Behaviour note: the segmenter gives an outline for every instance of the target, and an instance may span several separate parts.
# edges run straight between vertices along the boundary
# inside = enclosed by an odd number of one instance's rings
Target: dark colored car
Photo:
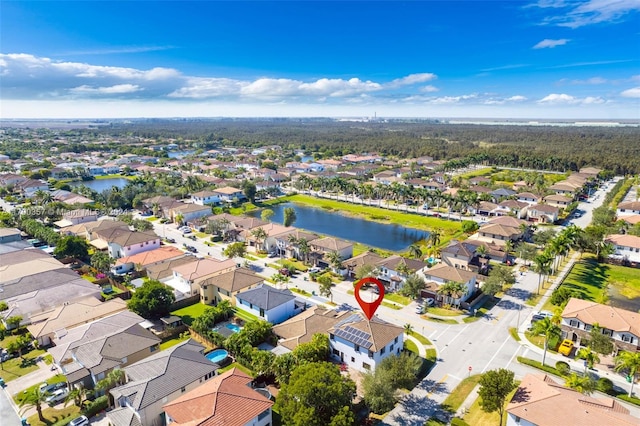
[[[545,316],[543,315],[535,314],[532,316],[531,323],[531,324],[535,324],[534,323],[541,320],[545,318]]]
[[[279,272],[281,275],[288,276],[290,275],[290,273],[289,269],[285,268],[281,268],[280,270],[279,268]]]

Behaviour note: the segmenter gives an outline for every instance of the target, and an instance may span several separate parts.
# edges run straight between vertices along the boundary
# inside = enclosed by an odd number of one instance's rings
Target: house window
[[[184,393],[186,390],[185,386],[184,388],[183,386],[181,389],[181,393],[182,391]]]
[[[150,347],[150,352],[155,352],[159,347],[159,345],[154,345]]]
[[[588,324],[585,324],[585,329],[586,331],[590,331],[592,329],[592,325]]]
[[[393,351],[394,347],[393,343],[390,347],[390,353]]]
[[[570,320],[569,323],[570,326],[573,327],[579,327],[579,322],[575,320]]]
[[[398,338],[397,336],[394,340],[394,343],[398,343]]]
[[[333,355],[337,356],[341,355],[340,354],[339,350],[335,349],[333,349]]]
[[[123,364],[127,363],[128,359],[127,357],[123,357],[121,360],[122,364]]]
[[[336,340],[334,338],[334,334],[330,334],[330,340]]]
[[[354,363],[355,363],[355,358],[353,357],[351,357],[351,362]]]
[[[630,335],[623,334],[622,336],[622,340],[623,342],[634,343],[634,339],[635,340],[633,336],[628,336]]]
[[[360,350],[360,346],[358,345],[354,345],[354,350],[357,352],[361,351]]]
[[[264,309],[260,308],[260,317],[264,317]]]
[[[140,244],[141,249],[143,247],[145,246],[142,244]]]
[[[206,295],[204,298],[205,301],[208,301],[208,297]]]
[[[603,334],[610,337],[612,336],[612,330],[607,329],[603,329],[602,331],[602,335]]]
[[[363,361],[362,365],[364,369],[369,370],[371,369],[371,367],[368,363],[364,363]]]
[[[373,358],[373,352],[371,351],[370,350],[368,354],[369,358]]]
[[[381,355],[385,353],[386,351],[386,347],[381,348],[381,352],[380,350]]]

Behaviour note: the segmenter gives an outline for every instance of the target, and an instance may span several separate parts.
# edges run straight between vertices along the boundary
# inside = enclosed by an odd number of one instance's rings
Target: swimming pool
[[[236,333],[241,331],[242,328],[237,325],[230,323],[225,325],[227,326],[226,327]]]
[[[213,363],[219,363],[227,359],[228,355],[227,351],[223,349],[217,349],[213,351],[206,355],[206,358],[210,360]]]

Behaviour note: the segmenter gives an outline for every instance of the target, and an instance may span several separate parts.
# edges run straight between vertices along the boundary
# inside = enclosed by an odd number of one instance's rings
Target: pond
[[[296,213],[297,218],[293,226],[310,231],[364,244],[365,245],[393,251],[402,251],[415,242],[428,238],[430,232],[393,224],[384,224],[355,217],[346,216],[339,212],[288,203],[285,203],[268,207],[275,212],[272,221],[283,224],[284,208],[293,207]],[[260,217],[261,211],[247,213],[256,217]]]
[[[195,153],[195,151],[173,151],[168,153],[168,157],[172,159],[181,159],[187,156]]]
[[[70,183],[71,186],[77,186],[84,185],[91,189],[100,193],[105,190],[112,188],[113,186],[117,186],[119,188],[123,188],[129,181],[124,178],[110,178],[106,179],[98,179],[89,181],[75,182]]]

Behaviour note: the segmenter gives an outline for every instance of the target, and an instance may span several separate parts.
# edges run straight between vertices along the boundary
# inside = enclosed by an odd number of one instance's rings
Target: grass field
[[[216,371],[220,374],[232,369],[233,368],[237,368],[252,377],[254,376],[254,373],[248,368],[236,362],[235,362],[231,364]]]
[[[586,256],[576,263],[564,281],[561,286],[565,288],[568,288],[576,293],[578,298],[591,301],[598,302],[602,301],[603,292],[608,286],[615,287],[615,292],[622,296],[630,299],[640,297],[640,270],[621,266],[598,263],[593,256]],[[545,309],[554,309],[550,302],[545,305]],[[611,298],[611,288],[608,293]]]
[[[470,408],[468,412],[464,417],[463,420],[470,425],[496,425],[500,423],[500,417],[498,413],[499,412],[487,413],[483,411],[480,405],[480,398],[477,398]],[[505,408],[511,400],[517,389],[517,388],[506,397]],[[505,410],[502,421],[501,426],[506,425],[507,419],[506,410]]]
[[[178,344],[190,338],[190,336],[188,333],[183,336],[180,335],[176,337],[162,341],[160,345],[160,350],[163,350],[169,348]]]
[[[406,350],[410,351],[418,355],[420,354],[419,350],[417,346],[413,341],[409,340],[405,340],[404,342],[404,346]]]
[[[28,424],[32,426],[49,426],[62,420],[68,418],[69,421],[79,416],[80,414],[80,408],[71,403],[68,406],[61,409],[56,409],[46,406],[46,403],[43,407],[43,416],[47,422],[41,422],[36,413],[28,418]]]
[[[186,325],[191,325],[194,319],[202,315],[206,309],[211,306],[200,303],[196,303],[194,304],[174,311],[170,314],[181,317],[183,321]]]
[[[458,410],[475,387],[480,382],[481,375],[473,375],[462,380],[443,402],[442,407],[453,414]]]
[[[23,355],[23,358],[14,358],[2,363],[2,368],[0,371],[0,378],[4,379],[5,383],[37,370],[38,368],[36,360],[39,356],[44,356],[47,352],[39,348],[38,350],[33,350],[27,354]]]
[[[464,179],[468,179],[479,176],[486,176],[492,174],[493,170],[493,169],[489,167],[490,168],[484,168],[460,174],[459,176]]]

